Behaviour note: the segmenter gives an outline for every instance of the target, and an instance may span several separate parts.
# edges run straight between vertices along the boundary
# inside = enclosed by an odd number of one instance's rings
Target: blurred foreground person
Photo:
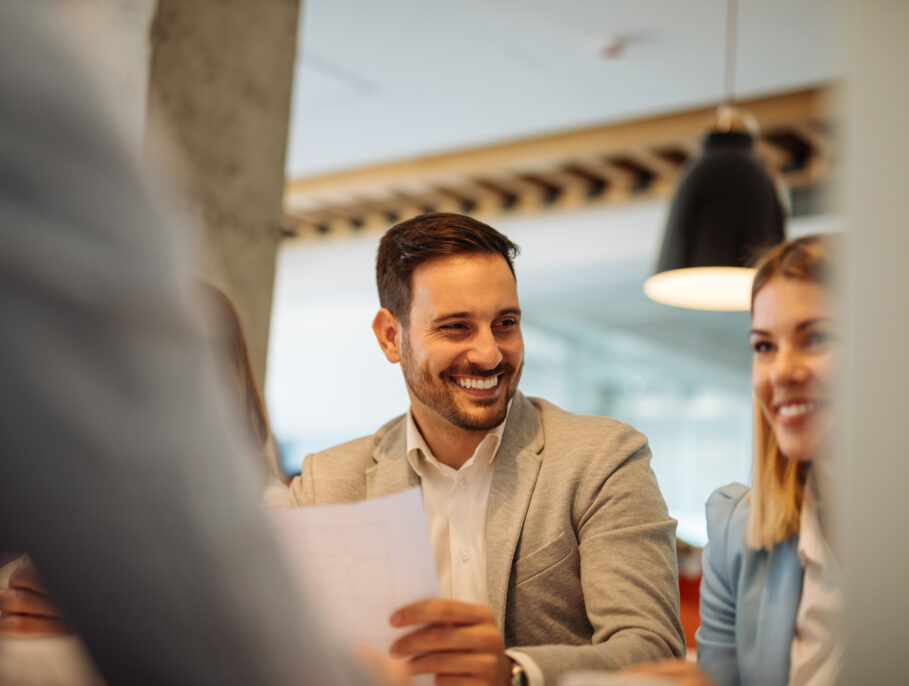
[[[0,313],[4,329],[0,341],[0,450],[3,462],[0,480],[0,550],[29,550],[55,598],[85,642],[109,684],[363,684],[306,606],[301,606],[259,506],[254,470],[207,358],[208,351],[187,304],[192,288],[170,232],[176,221],[153,201],[136,167],[111,134],[114,129],[79,62],[42,23],[43,3],[0,3]],[[1,667],[13,641],[0,642]],[[15,672],[5,670],[3,683],[17,683]]]
[[[236,309],[223,291],[205,282],[200,282],[197,291],[206,320],[213,360],[227,383],[228,393],[237,403],[236,414],[242,417],[241,426],[245,428],[254,465],[268,481],[263,498],[265,505],[282,505],[287,499],[287,488],[282,480],[275,442],[271,432],[266,409],[252,369],[245,335]],[[73,634],[72,627],[41,581],[39,572],[26,555],[0,568],[0,637],[36,638],[57,637]],[[82,644],[74,638],[70,645],[62,641],[35,643],[24,649],[32,656],[33,670],[44,669],[41,664],[50,656],[62,654],[48,651],[62,651],[81,663],[91,665],[79,652]],[[75,676],[69,673],[60,683],[72,684]]]
[[[682,684],[710,684],[704,673],[721,686],[746,685],[777,686],[818,686],[836,683],[844,652],[837,632],[842,605],[842,579],[840,566],[830,544],[829,517],[825,508],[829,446],[835,418],[834,377],[838,352],[835,299],[830,280],[836,264],[835,238],[811,235],[775,246],[760,260],[752,289],[752,309],[753,387],[755,402],[755,451],[752,489],[736,483],[718,489],[707,502],[708,543],[704,551],[700,612],[701,625],[697,633],[699,669],[682,663],[665,663],[636,671],[682,677]]]

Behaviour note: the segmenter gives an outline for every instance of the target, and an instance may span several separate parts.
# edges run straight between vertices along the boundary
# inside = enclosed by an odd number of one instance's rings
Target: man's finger
[[[24,615],[3,615],[0,619],[0,636],[7,637],[46,637],[63,635],[72,633],[72,629],[65,620]]]
[[[682,657],[681,659],[670,659],[653,662],[635,664],[624,669],[622,673],[654,675],[681,676],[689,674],[692,669],[698,669]]]
[[[682,686],[717,686],[712,680],[694,664],[682,658],[682,659],[637,664],[622,670],[622,674],[633,676],[653,676],[672,677]]]
[[[488,684],[498,675],[500,668],[500,661],[497,655],[486,653],[452,652],[439,652],[420,655],[413,658],[407,662],[408,669],[411,674],[425,674],[473,676],[485,680]]]
[[[423,601],[401,608],[391,616],[390,623],[394,626],[406,626],[416,624],[430,624],[434,623],[453,624],[474,624],[483,622],[494,623],[494,617],[490,609],[480,605],[447,599],[436,598],[431,600]]]
[[[3,615],[14,614],[20,614],[59,619],[64,619],[64,615],[48,597],[40,593],[30,590],[10,587],[0,593],[0,611]]]
[[[478,624],[466,626],[449,626],[436,624],[420,628],[397,639],[390,648],[391,655],[397,658],[424,653],[440,651],[462,651],[500,653],[504,651],[504,642],[501,634],[496,627],[490,624]]]
[[[9,579],[9,587],[28,589],[45,595],[49,595],[34,565],[29,560],[14,569]]]
[[[406,686],[410,684],[408,667],[406,663],[394,661],[371,646],[358,646],[355,650],[356,658],[369,674],[382,686]]]
[[[488,681],[479,677],[464,675],[450,675],[436,674],[433,682],[434,686],[489,686]]]

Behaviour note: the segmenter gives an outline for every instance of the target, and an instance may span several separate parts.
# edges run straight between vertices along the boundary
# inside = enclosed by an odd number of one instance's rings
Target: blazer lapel
[[[406,421],[400,421],[389,428],[387,432],[379,441],[373,454],[376,464],[365,471],[367,499],[384,496],[402,491],[414,486],[419,485],[420,481],[418,476],[411,467],[405,453],[406,447]]]
[[[803,572],[797,551],[797,536],[777,545],[771,552],[767,573],[763,586],[758,616],[755,667],[773,682],[785,683],[789,677],[790,651],[794,634],[795,622],[801,591]]]
[[[499,449],[496,455],[488,506],[486,529],[486,554],[488,603],[495,615],[498,627],[503,628],[508,586],[514,554],[542,461],[541,453],[544,445],[542,426],[537,409],[521,393],[516,393]]]

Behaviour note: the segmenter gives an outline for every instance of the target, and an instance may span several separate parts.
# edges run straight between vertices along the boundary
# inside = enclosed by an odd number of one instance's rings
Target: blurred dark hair
[[[391,312],[394,317],[404,324],[408,324],[412,295],[412,274],[418,266],[433,258],[466,253],[490,253],[502,255],[514,277],[513,259],[519,253],[519,247],[498,231],[484,223],[465,215],[439,212],[425,214],[400,222],[388,230],[382,238],[378,249],[376,263],[376,278],[380,304]]]
[[[246,340],[238,314],[233,304],[223,291],[208,283],[199,282],[204,304],[217,326],[216,348],[220,361],[229,372],[231,379],[236,384],[241,400],[248,433],[256,448],[263,452],[271,434],[268,418],[264,403],[253,373]]]

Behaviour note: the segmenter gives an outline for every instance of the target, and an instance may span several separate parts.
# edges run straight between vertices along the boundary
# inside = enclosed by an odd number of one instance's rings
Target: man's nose
[[[483,328],[474,336],[471,342],[471,346],[467,353],[467,361],[471,364],[486,370],[492,369],[499,365],[503,358],[503,356],[496,339],[491,329]]]

